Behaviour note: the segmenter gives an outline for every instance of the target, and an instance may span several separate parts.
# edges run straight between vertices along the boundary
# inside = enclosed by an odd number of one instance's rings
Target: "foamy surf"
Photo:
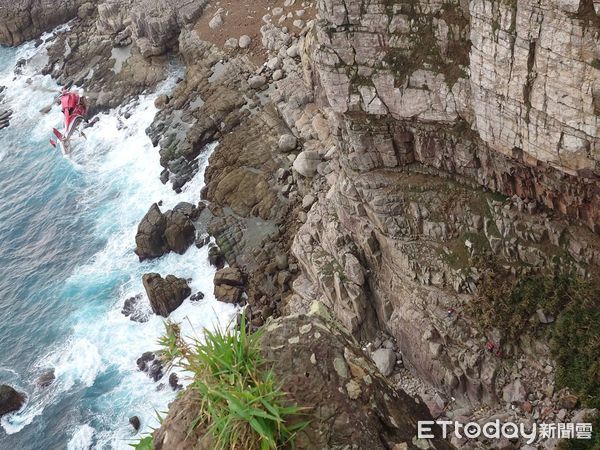
[[[152,315],[146,323],[132,322],[120,312],[126,298],[144,293],[141,278],[144,273],[157,272],[164,276],[170,274],[191,279],[192,292],[202,291],[206,298],[194,304],[187,299],[169,318],[182,323],[183,335],[200,337],[204,328],[227,327],[235,315],[235,307],[215,301],[212,294],[214,269],[207,262],[207,248],[198,249],[193,246],[183,255],[169,254],[158,259],[141,263],[133,252],[137,225],[152,203],[162,201],[163,211],[182,201],[197,203],[211,146],[200,158],[201,170],[178,196],[158,179],[161,168],[157,149],[153,148],[144,131],[155,116],[154,97],[162,92],[168,92],[174,84],[175,74],[152,95],[140,96],[134,103],[101,115],[94,125],[84,130],[86,138],[79,139],[69,160],[48,145],[48,152],[55,152],[55,163],[66,176],[62,182],[72,185],[77,201],[71,206],[78,214],[89,219],[88,231],[105,244],[89,256],[86,263],[76,267],[62,285],[60,296],[66,304],[61,319],[63,336],[51,345],[47,352],[39,357],[35,365],[35,377],[42,371],[53,368],[56,378],[48,388],[37,387],[32,374],[24,374],[15,382],[29,397],[23,410],[3,417],[0,423],[7,434],[26,433],[32,423],[45,420],[44,412],[67,398],[77,398],[77,408],[86,412],[86,417],[80,418],[76,413],[66,419],[69,438],[64,443],[69,449],[92,448],[128,448],[133,439],[157,426],[156,411],[164,412],[176,393],[168,386],[168,372],[157,384],[137,369],[136,360],[143,352],[158,349],[157,340],[164,332],[164,318]],[[22,74],[14,76],[11,69],[0,72],[0,84],[11,81],[11,92],[6,98],[16,111],[11,127],[27,129],[31,138],[37,142],[47,142],[49,130],[61,120],[58,105],[45,115],[38,111],[51,102],[59,87],[49,78],[35,75],[43,61],[44,43],[38,50],[28,43],[17,50],[14,59],[32,57],[37,63],[25,67]],[[143,424],[139,434],[135,434],[127,420],[133,415],[137,415]],[[184,385],[189,382],[182,373],[179,380]]]

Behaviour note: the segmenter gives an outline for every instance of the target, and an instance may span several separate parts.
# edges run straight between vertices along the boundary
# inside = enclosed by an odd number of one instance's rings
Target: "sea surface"
[[[154,94],[140,97],[135,103],[99,116],[98,123],[85,130],[86,138],[79,138],[69,159],[49,145],[53,125],[60,128],[61,114],[57,104],[46,115],[39,111],[51,103],[60,88],[49,78],[38,74],[45,61],[45,44],[36,49],[29,43],[15,49],[0,48],[0,85],[7,86],[4,103],[14,110],[10,127],[0,131],[0,384],[7,383],[28,395],[24,409],[0,419],[0,449],[125,449],[138,438],[127,421],[134,414],[141,418],[143,435],[158,425],[155,412],[164,412],[175,395],[165,377],[156,384],[136,367],[136,359],[145,351],[158,349],[156,341],[164,329],[163,318],[153,315],[147,323],[134,323],[120,313],[125,298],[144,292],[141,279],[144,273],[155,272],[191,278],[192,292],[205,292],[205,300],[193,303],[188,300],[170,316],[181,323],[185,335],[201,336],[204,327],[226,326],[235,314],[233,307],[216,301],[212,295],[212,270],[207,261],[207,249],[191,248],[183,255],[170,254],[141,264],[134,252],[136,227],[153,202],[163,201],[163,211],[182,201],[197,202],[203,182],[203,169],[179,196],[159,181],[159,156],[144,132],[155,114]],[[53,367],[57,379],[47,388],[35,384],[38,377]],[[158,91],[170,90],[178,73],[174,66],[172,76]],[[29,62],[15,73],[18,59],[31,58]],[[199,159],[205,168],[210,148]]]

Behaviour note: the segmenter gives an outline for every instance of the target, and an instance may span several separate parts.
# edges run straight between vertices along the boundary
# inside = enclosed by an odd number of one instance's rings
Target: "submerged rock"
[[[47,371],[40,376],[38,378],[36,381],[37,385],[43,388],[47,387],[53,383],[56,377],[55,374],[55,369],[53,368]]]
[[[142,354],[141,358],[138,358],[136,362],[139,370],[146,373],[151,378],[156,382],[163,376],[163,367],[162,363],[160,359],[154,352],[149,351]]]
[[[25,395],[17,391],[9,385],[0,385],[0,416],[19,410],[24,404],[26,399]]]
[[[130,318],[130,320],[137,322],[143,323],[148,321],[149,317],[149,312],[144,308],[142,295],[138,294],[125,300],[123,307],[121,311],[123,315]]]
[[[190,296],[191,290],[186,280],[169,274],[165,279],[156,273],[150,273],[143,276],[143,284],[149,299],[153,312],[164,317],[168,317],[170,313],[179,307],[183,302],[186,297]]]

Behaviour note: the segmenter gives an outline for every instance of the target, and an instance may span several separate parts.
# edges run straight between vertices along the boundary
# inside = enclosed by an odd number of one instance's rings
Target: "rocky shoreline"
[[[145,131],[160,155],[163,172],[155,175],[178,192],[199,172],[198,158],[215,142],[197,205],[183,203],[164,213],[155,203],[141,221],[134,241],[139,261],[206,245],[215,268],[214,295],[218,300],[245,306],[251,329],[267,328],[264,353],[277,362],[273,367],[292,396],[320,413],[318,423],[306,430],[298,443],[299,449],[351,445],[355,448],[522,448],[526,450],[556,448],[557,440],[488,442],[461,440],[421,442],[416,436],[414,421],[429,417],[483,423],[488,420],[581,422],[592,413],[571,391],[554,387],[557,368],[547,341],[538,335],[513,341],[500,329],[482,330],[468,311],[485,281],[490,259],[515,279],[550,274],[568,268],[584,278],[596,280],[600,272],[600,67],[600,10],[563,1],[559,7],[533,2],[452,2],[441,5],[354,0],[254,2],[245,20],[246,6],[230,2],[141,0],[92,2],[72,1],[53,11],[44,1],[30,0],[8,7],[0,22],[0,44],[16,45],[70,19],[69,28],[56,34],[45,70],[64,86],[74,84],[94,93],[92,107],[95,112],[127,105],[172,75],[174,66],[185,67],[171,92],[156,97],[157,115]],[[201,300],[177,274],[145,274],[146,305],[142,295],[128,299],[122,312],[133,320],[144,321],[151,312],[166,317],[184,301]],[[169,417],[155,434],[155,449],[212,448],[200,429],[187,433],[194,412],[195,394],[187,389],[170,407]],[[137,365],[154,379],[161,372],[152,353],[143,355]],[[551,326],[555,318],[538,308],[535,325]],[[8,124],[10,113],[0,112],[0,128]]]

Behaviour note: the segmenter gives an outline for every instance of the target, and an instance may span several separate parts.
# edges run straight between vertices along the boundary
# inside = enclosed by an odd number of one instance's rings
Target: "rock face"
[[[68,0],[57,2],[50,0],[19,0],[10,2],[3,2],[0,6],[0,45],[16,46],[27,40],[36,38],[44,32],[71,19],[76,17],[79,9],[83,4],[92,4],[84,0]]]
[[[434,438],[426,443],[417,439],[416,420],[432,420],[424,404],[418,404],[404,392],[396,390],[384,379],[351,337],[336,324],[318,315],[285,317],[267,324],[262,341],[262,352],[267,361],[273,361],[273,370],[282,384],[282,390],[289,393],[290,402],[306,407],[313,420],[297,437],[295,445],[297,449],[336,448],[384,449],[396,448],[414,449],[418,448],[451,449],[450,444]],[[154,435],[155,449],[211,448],[201,426],[191,431],[191,425],[197,412],[199,401],[195,392],[189,389],[171,405],[169,415]]]
[[[25,395],[20,393],[10,386],[6,385],[0,385],[0,416],[12,412],[19,410],[25,402]]]
[[[408,5],[391,4],[383,0],[369,2],[368,13],[362,0],[326,0],[318,5],[323,20],[317,23],[314,39],[309,39],[310,56],[317,87],[333,111],[342,115],[342,131],[344,139],[355,153],[351,166],[356,170],[378,167],[399,167],[415,162],[460,174],[494,190],[538,202],[584,221],[593,229],[600,223],[600,199],[597,164],[600,156],[600,69],[597,63],[600,44],[597,14],[590,2],[565,2],[558,5],[546,1],[517,3],[475,1],[468,4],[456,1],[432,6],[426,1]],[[361,126],[367,119],[370,125],[368,130]],[[433,132],[431,124],[445,132]]]
[[[240,303],[242,295],[244,291],[244,279],[243,275],[239,269],[230,267],[229,267],[218,270],[215,274],[214,279],[215,290],[214,288],[214,294],[216,299],[227,303]]]
[[[141,261],[146,259],[158,257],[170,251],[183,254],[194,241],[195,237],[195,229],[193,224],[189,217],[179,210],[170,210],[163,214],[157,204],[153,204],[140,223],[136,236],[136,253]]]
[[[291,246],[302,273],[293,283],[294,296],[288,305],[290,311],[305,311],[311,299],[320,298],[352,334],[367,338],[382,329],[394,337],[407,367],[427,383],[456,398],[459,403],[499,402],[503,386],[511,381],[496,356],[482,351],[487,339],[497,340],[510,352],[518,352],[515,345],[503,341],[502,332],[486,337],[471,323],[446,315],[451,307],[459,311],[468,303],[482,278],[476,262],[496,258],[517,276],[549,270],[555,264],[572,266],[581,274],[596,276],[600,269],[598,226],[600,216],[599,127],[598,102],[600,74],[596,61],[599,44],[598,24],[594,13],[571,12],[567,4],[554,7],[542,2],[455,2],[433,5],[429,2],[403,3],[326,0],[319,3],[320,19],[300,47],[308,93],[290,78],[279,83],[277,109],[298,138],[302,138],[304,151],[316,151],[320,159],[311,177],[297,180],[299,195],[315,197]]]
[[[149,299],[153,312],[164,317],[168,317],[170,313],[179,307],[187,297],[191,295],[191,290],[185,279],[178,278],[172,275],[168,275],[163,279],[158,273],[150,273],[143,276],[143,284]]]

